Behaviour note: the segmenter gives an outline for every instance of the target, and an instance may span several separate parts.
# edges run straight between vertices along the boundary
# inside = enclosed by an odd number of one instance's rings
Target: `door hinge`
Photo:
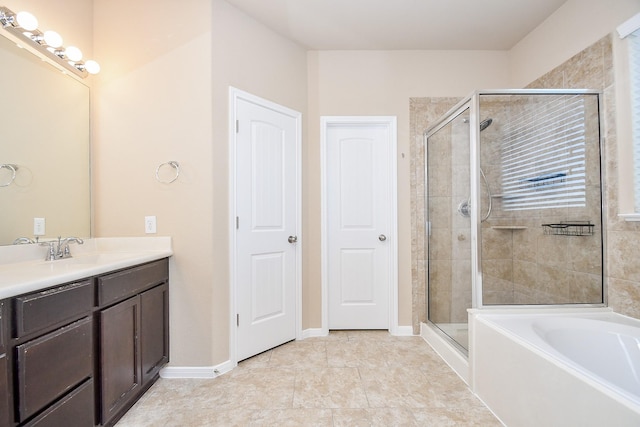
[[[240,324],[239,318],[239,314],[237,314],[236,317],[236,321],[238,328],[239,326],[239,322]]]
[[[236,133],[239,133],[239,120],[236,120],[235,126],[236,128]]]
[[[237,215],[236,220],[236,229],[239,229],[239,218]]]

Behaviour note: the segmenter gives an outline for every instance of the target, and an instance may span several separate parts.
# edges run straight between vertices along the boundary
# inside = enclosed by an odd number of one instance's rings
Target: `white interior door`
[[[328,123],[325,128],[326,162],[325,166],[326,232],[326,248],[328,291],[328,329],[390,329],[390,308],[395,261],[393,257],[396,234],[392,171],[395,158],[392,154],[395,148],[395,127],[387,123],[356,122]]]
[[[299,207],[299,173],[297,152],[300,138],[299,114],[270,103],[262,103],[258,100],[238,98],[235,105],[236,129],[235,147],[236,157],[236,228],[235,233],[236,251],[235,256],[236,310],[236,360],[242,360],[296,338],[296,315],[299,244],[297,240]]]

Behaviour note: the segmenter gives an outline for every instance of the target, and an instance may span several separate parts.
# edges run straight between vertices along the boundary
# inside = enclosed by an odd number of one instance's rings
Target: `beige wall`
[[[306,104],[306,53],[294,44],[274,34],[222,1],[176,0],[153,1],[95,0],[95,52],[104,67],[95,84],[94,143],[95,236],[144,236],[143,219],[145,215],[157,215],[158,235],[172,235],[175,254],[171,264],[171,364],[179,366],[211,366],[229,359],[228,152],[228,89],[230,85],[304,112]],[[181,169],[179,180],[169,185],[155,181],[155,168],[168,160],[178,161]]]
[[[516,88],[523,87],[564,62],[584,49],[614,31],[617,26],[640,11],[640,0],[616,0],[612,1],[598,0],[568,0],[563,6],[510,50],[509,54],[511,78],[511,86]]]
[[[213,114],[209,121],[213,131],[213,157],[212,162],[213,178],[212,196],[214,208],[213,215],[213,266],[214,300],[210,309],[213,313],[213,337],[216,362],[228,359],[229,311],[229,268],[228,239],[229,185],[228,119],[229,85],[303,113],[303,133],[306,114],[306,52],[302,48],[272,32],[223,1],[217,0],[213,3],[213,55],[212,59],[213,101]],[[303,136],[303,156],[306,145]]]
[[[303,147],[303,219],[304,257],[303,328],[320,328],[320,199],[319,120],[320,115],[394,115],[398,117],[398,182],[400,325],[411,325],[409,97],[465,96],[474,89],[525,85],[601,37],[638,8],[638,1],[619,0],[613,5],[609,2],[572,0],[510,52],[422,51],[307,52],[270,31],[221,0],[165,0],[128,2],[123,0],[65,0],[65,8],[46,0],[11,0],[4,3],[15,10],[31,10],[43,24],[48,22],[68,40],[83,40],[77,46],[100,62],[104,70],[93,80],[93,149],[94,231],[96,236],[143,236],[143,216],[157,215],[159,235],[173,236],[175,254],[171,267],[172,364],[179,366],[205,366],[225,362],[229,353],[228,185],[227,108],[229,84],[302,112],[306,118]],[[181,163],[181,179],[170,185],[159,184],[154,176],[156,165],[171,159]],[[569,37],[563,32],[567,23],[576,28]],[[94,46],[82,44],[93,38]]]
[[[625,53],[615,32],[616,27],[640,11],[640,0],[630,0],[607,2],[570,0],[553,16],[521,42],[514,50],[521,50],[517,58],[512,56],[513,70],[524,70],[528,66],[543,70],[537,74],[533,87],[549,87],[550,82],[555,82],[554,87],[588,87],[603,90],[604,95],[605,195],[605,203],[607,218],[606,267],[609,304],[614,310],[640,319],[640,269],[637,260],[640,249],[640,223],[625,222],[617,216],[622,213],[629,213],[628,208],[631,204],[627,190],[619,185],[625,181],[620,175],[619,169],[628,170],[629,166],[631,147],[629,116],[617,114],[622,111],[628,113],[628,106],[624,104],[628,99],[620,96],[622,82],[615,79],[627,78],[623,69],[625,62],[620,56]],[[547,60],[555,55],[541,53],[548,47],[552,51],[556,49],[560,38],[566,46],[573,46],[575,57],[568,53],[560,65]],[[580,23],[578,28],[569,32],[563,29],[566,23],[573,20]],[[600,61],[592,63],[593,49],[603,51],[604,55]],[[614,46],[611,53],[600,47],[604,43]],[[516,73],[512,76],[517,81],[525,78],[525,73]],[[611,34],[597,44],[598,34]],[[571,80],[581,74],[582,80]],[[531,56],[526,60],[527,50]],[[589,50],[590,41],[593,45]]]
[[[463,96],[478,88],[505,87],[508,83],[508,61],[506,52],[490,51],[315,51],[308,54],[309,71],[308,146],[306,168],[304,177],[307,197],[304,214],[305,252],[304,269],[305,287],[309,294],[305,302],[305,326],[317,328],[321,326],[320,227],[320,140],[319,117],[326,115],[374,115],[397,116],[398,124],[398,233],[399,267],[398,271],[399,295],[399,326],[409,326],[412,322],[410,184],[409,98],[421,96]]]

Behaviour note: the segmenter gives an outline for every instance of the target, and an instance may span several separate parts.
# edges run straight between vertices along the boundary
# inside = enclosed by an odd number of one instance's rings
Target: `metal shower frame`
[[[455,119],[465,110],[469,109],[470,139],[470,179],[471,221],[471,260],[472,308],[477,309],[488,307],[492,309],[549,308],[592,308],[608,306],[608,285],[607,258],[606,205],[604,197],[605,183],[605,160],[603,122],[602,118],[603,110],[602,91],[583,89],[499,89],[497,90],[476,90],[459,102],[446,113],[433,125],[426,130],[423,136],[425,145],[424,156],[425,177],[427,177],[428,151],[426,146],[428,138]],[[481,228],[480,193],[480,97],[484,95],[596,95],[598,100],[599,138],[601,215],[600,223],[602,243],[601,247],[602,267],[602,303],[595,303],[549,304],[531,305],[483,305],[482,265],[480,261],[481,249]],[[428,211],[428,184],[425,188],[425,215]],[[429,319],[429,308],[427,302],[427,323],[432,323]],[[427,295],[429,284],[427,275]]]

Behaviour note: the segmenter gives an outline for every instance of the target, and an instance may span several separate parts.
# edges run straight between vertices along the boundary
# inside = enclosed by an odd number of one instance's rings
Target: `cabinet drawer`
[[[95,422],[94,411],[94,397],[93,380],[89,379],[84,383],[48,409],[32,421],[24,425],[30,427],[87,427],[94,426]]]
[[[81,282],[73,283],[35,293],[15,298],[15,320],[16,336],[20,337],[55,325],[65,320],[80,316],[91,310],[94,304],[94,292],[91,279]]]
[[[100,277],[98,279],[98,293],[99,305],[102,306],[127,298],[153,286],[168,280],[168,261],[164,259],[159,261],[154,262]]]
[[[18,407],[20,422],[25,420],[57,399],[79,384],[92,376],[93,368],[93,324],[91,316],[16,347],[17,365],[17,391]]]

